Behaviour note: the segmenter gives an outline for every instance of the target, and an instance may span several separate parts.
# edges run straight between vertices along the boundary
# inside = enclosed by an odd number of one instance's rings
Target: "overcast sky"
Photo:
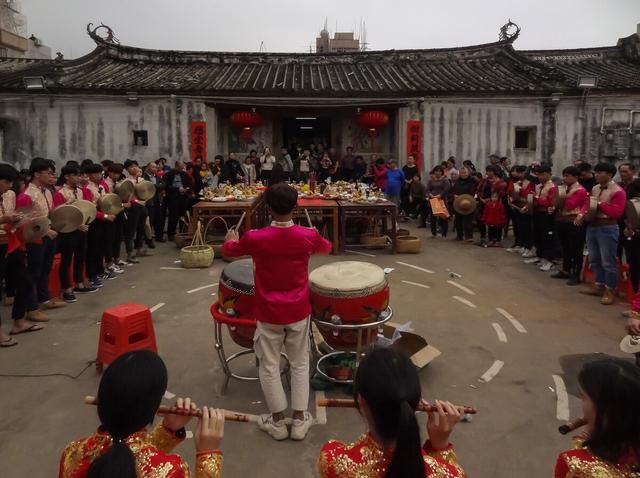
[[[613,45],[617,39],[636,32],[636,24],[640,22],[640,0],[453,0],[446,1],[424,0],[157,0],[22,0],[22,9],[28,20],[28,32],[40,38],[55,51],[60,51],[68,58],[80,56],[92,50],[94,45],[85,32],[86,24],[102,22],[112,27],[122,44],[147,48],[222,51],[258,51],[262,41],[267,51],[308,52],[326,18],[331,34],[335,31],[337,21],[338,31],[358,31],[361,18],[366,24],[369,49],[398,49],[452,47],[496,41],[499,29],[509,17],[523,28],[515,45],[517,49],[571,48]]]

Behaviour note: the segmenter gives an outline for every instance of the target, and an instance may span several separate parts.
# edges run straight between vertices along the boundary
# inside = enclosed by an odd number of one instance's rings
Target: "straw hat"
[[[455,212],[461,215],[467,215],[472,214],[476,210],[477,204],[475,198],[471,195],[467,194],[463,194],[455,198],[453,205]]]

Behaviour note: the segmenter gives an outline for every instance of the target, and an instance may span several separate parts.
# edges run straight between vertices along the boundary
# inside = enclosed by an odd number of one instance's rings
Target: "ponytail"
[[[406,400],[401,403],[398,418],[398,425],[396,439],[396,447],[386,473],[385,478],[425,478],[425,465],[423,460],[419,429],[414,410]]]
[[[87,478],[109,478],[113,477],[124,478],[137,478],[136,460],[125,440],[114,440],[112,445],[104,454],[93,461],[90,466],[87,474]]]

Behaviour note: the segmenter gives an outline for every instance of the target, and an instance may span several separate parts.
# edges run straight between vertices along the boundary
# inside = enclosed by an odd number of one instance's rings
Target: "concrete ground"
[[[414,329],[443,353],[420,372],[424,397],[477,406],[481,412],[469,423],[461,423],[452,435],[460,460],[470,477],[483,478],[552,476],[556,454],[570,446],[570,438],[558,435],[559,414],[580,415],[576,375],[583,361],[606,356],[623,356],[617,346],[624,333],[620,305],[604,307],[596,299],[579,295],[577,287],[569,287],[501,249],[484,249],[448,240],[427,238],[424,230],[415,231],[424,239],[421,255],[391,255],[385,251],[368,251],[373,257],[353,254],[313,258],[311,267],[338,260],[366,261],[396,269],[389,275],[395,322],[412,321]],[[153,314],[158,348],[169,369],[169,392],[191,397],[198,403],[256,414],[265,411],[259,384],[231,382],[227,395],[220,395],[223,374],[213,348],[213,327],[209,311],[224,262],[217,259],[209,270],[179,270],[177,249],[161,244],[151,257],[130,268],[115,281],[109,281],[99,293],[82,296],[78,302],[54,313],[45,331],[18,337],[19,346],[0,350],[0,459],[3,477],[51,477],[56,475],[60,452],[70,440],[92,433],[98,424],[95,408],[83,405],[83,396],[96,393],[99,380],[92,365],[75,379],[56,374],[78,375],[95,357],[101,312],[107,307],[124,302],[138,302],[152,307],[163,303]],[[363,422],[354,410],[327,409],[326,424],[314,427],[305,442],[275,442],[251,424],[227,423],[223,445],[226,477],[254,476],[279,478],[315,476],[315,463],[322,444],[330,438],[351,442],[365,430]],[[176,451],[194,463],[193,439],[187,439]],[[345,390],[327,391],[328,396],[344,396]],[[10,311],[5,307],[1,313],[6,327]],[[427,269],[432,273],[402,265],[397,261]],[[568,393],[568,410],[562,397],[565,386]],[[451,271],[463,276],[452,280]],[[486,373],[498,371],[492,379]]]

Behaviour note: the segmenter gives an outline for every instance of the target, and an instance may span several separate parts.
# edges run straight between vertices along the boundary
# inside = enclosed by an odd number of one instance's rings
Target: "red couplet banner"
[[[407,123],[407,157],[412,154],[414,157],[419,171],[421,171],[422,155],[423,148],[422,121],[416,120],[409,120]]]
[[[198,155],[202,157],[203,162],[206,162],[207,158],[206,153],[206,122],[202,121],[191,121],[191,158],[192,162]]]

